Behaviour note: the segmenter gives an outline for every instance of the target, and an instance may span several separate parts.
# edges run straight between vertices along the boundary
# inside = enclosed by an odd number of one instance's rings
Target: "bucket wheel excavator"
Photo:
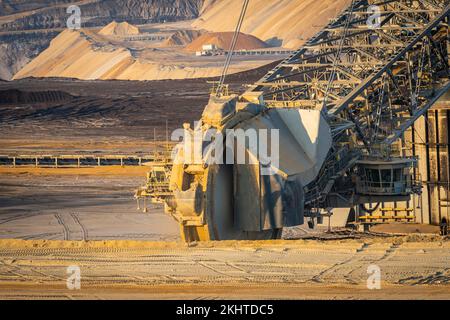
[[[279,239],[283,228],[307,223],[312,224],[335,208],[360,207],[369,211],[368,205],[385,201],[407,201],[412,194],[421,192],[420,183],[416,182],[414,170],[417,159],[404,156],[397,146],[404,134],[449,88],[449,31],[448,26],[450,11],[448,0],[353,0],[349,7],[300,48],[240,95],[230,95],[225,89],[223,76],[203,113],[201,120],[192,128],[185,124],[185,133],[202,138],[201,148],[193,150],[195,161],[187,161],[192,158],[181,144],[174,149],[173,163],[166,192],[156,200],[165,204],[166,211],[179,222],[184,241]],[[272,154],[278,154],[278,161],[274,162],[261,157],[250,144],[242,146],[246,156],[254,160],[249,164],[238,164],[208,161],[222,152],[236,158],[236,146],[219,151],[215,147],[218,137],[226,137],[229,129],[251,136],[252,130],[269,132],[267,139]],[[213,131],[215,139],[206,138]],[[239,21],[245,16],[245,5]],[[261,141],[264,137],[256,136],[256,140]],[[273,174],[262,174],[271,169]],[[150,186],[147,194],[153,195]]]

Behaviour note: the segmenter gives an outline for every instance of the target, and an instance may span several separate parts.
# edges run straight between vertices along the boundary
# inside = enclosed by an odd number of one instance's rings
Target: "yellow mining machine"
[[[357,208],[362,219],[372,214],[371,204],[409,200],[412,194],[421,192],[421,187],[414,175],[417,159],[405,157],[396,151],[396,144],[417,119],[426,113],[449,88],[449,1],[445,0],[353,0],[350,6],[311,39],[241,95],[229,95],[224,92],[224,80],[232,55],[228,55],[223,75],[200,120],[193,128],[185,124],[184,135],[202,137],[201,148],[185,149],[186,140],[175,148],[170,173],[151,173],[147,194],[164,203],[167,212],[179,222],[183,239],[187,241],[278,239],[283,228],[308,223],[312,225],[335,208]],[[262,156],[251,143],[241,143],[247,141],[266,142],[268,154],[278,158]],[[236,143],[217,150],[218,140],[225,140],[231,132],[240,132],[229,139]],[[251,162],[242,164],[236,161],[240,149]],[[237,30],[239,30],[249,1],[245,1]],[[267,137],[254,135],[255,131],[268,133]],[[158,179],[151,180],[162,175],[169,179],[162,182]],[[226,157],[227,161],[210,161],[219,157]]]

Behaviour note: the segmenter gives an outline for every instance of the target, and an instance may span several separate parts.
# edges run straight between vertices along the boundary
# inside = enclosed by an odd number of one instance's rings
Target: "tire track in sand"
[[[57,219],[59,225],[60,224],[63,228],[63,236],[64,240],[70,240],[70,230],[66,224],[65,223],[63,218],[61,214],[55,214],[55,218]]]

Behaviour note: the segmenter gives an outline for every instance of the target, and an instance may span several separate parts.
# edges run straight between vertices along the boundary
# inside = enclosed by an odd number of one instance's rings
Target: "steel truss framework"
[[[335,19],[313,38],[254,85],[250,90],[263,93],[266,103],[272,107],[318,108],[327,113],[332,124],[337,125],[335,119],[340,119],[346,123],[351,123],[361,145],[371,155],[390,146],[396,140],[449,89],[449,41],[448,22],[450,9],[448,0],[393,0],[385,1],[367,0],[359,1],[353,0],[351,6]],[[379,18],[374,16],[374,8],[378,10]],[[349,126],[341,125],[344,130]]]
[[[321,210],[329,207],[329,196],[333,195],[345,200],[349,205],[356,204],[352,202],[354,190],[345,188],[350,177],[351,168],[363,154],[381,159],[391,157],[391,146],[421,116],[450,88],[449,72],[450,46],[448,25],[450,12],[449,0],[353,0],[350,6],[314,37],[255,84],[248,90],[262,93],[268,107],[290,107],[322,110],[329,120],[335,142],[321,173],[315,181],[305,188],[305,206],[311,217],[317,216]],[[351,149],[350,144],[357,147]]]
[[[305,215],[309,212],[311,217],[320,215],[320,211],[332,207],[329,200],[334,196],[351,205],[357,204],[353,202],[354,188],[351,181],[351,172],[362,153],[382,159],[389,154],[390,146],[449,89],[449,56],[450,46],[448,25],[450,12],[449,0],[353,0],[350,6],[314,37],[251,87],[248,92],[263,93],[265,104],[269,107],[320,109],[326,115],[331,126],[334,144],[318,178],[305,188]],[[373,19],[374,7],[379,14],[379,19]]]

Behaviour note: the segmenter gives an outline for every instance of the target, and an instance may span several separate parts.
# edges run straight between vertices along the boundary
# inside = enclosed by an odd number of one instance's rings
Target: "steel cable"
[[[249,0],[245,0],[243,5],[239,19],[233,36],[227,56],[221,76],[219,83],[217,87],[216,96],[219,96],[222,90],[222,88],[225,82],[226,76],[227,75],[232,58],[239,36],[240,32],[246,13],[249,4]]]

